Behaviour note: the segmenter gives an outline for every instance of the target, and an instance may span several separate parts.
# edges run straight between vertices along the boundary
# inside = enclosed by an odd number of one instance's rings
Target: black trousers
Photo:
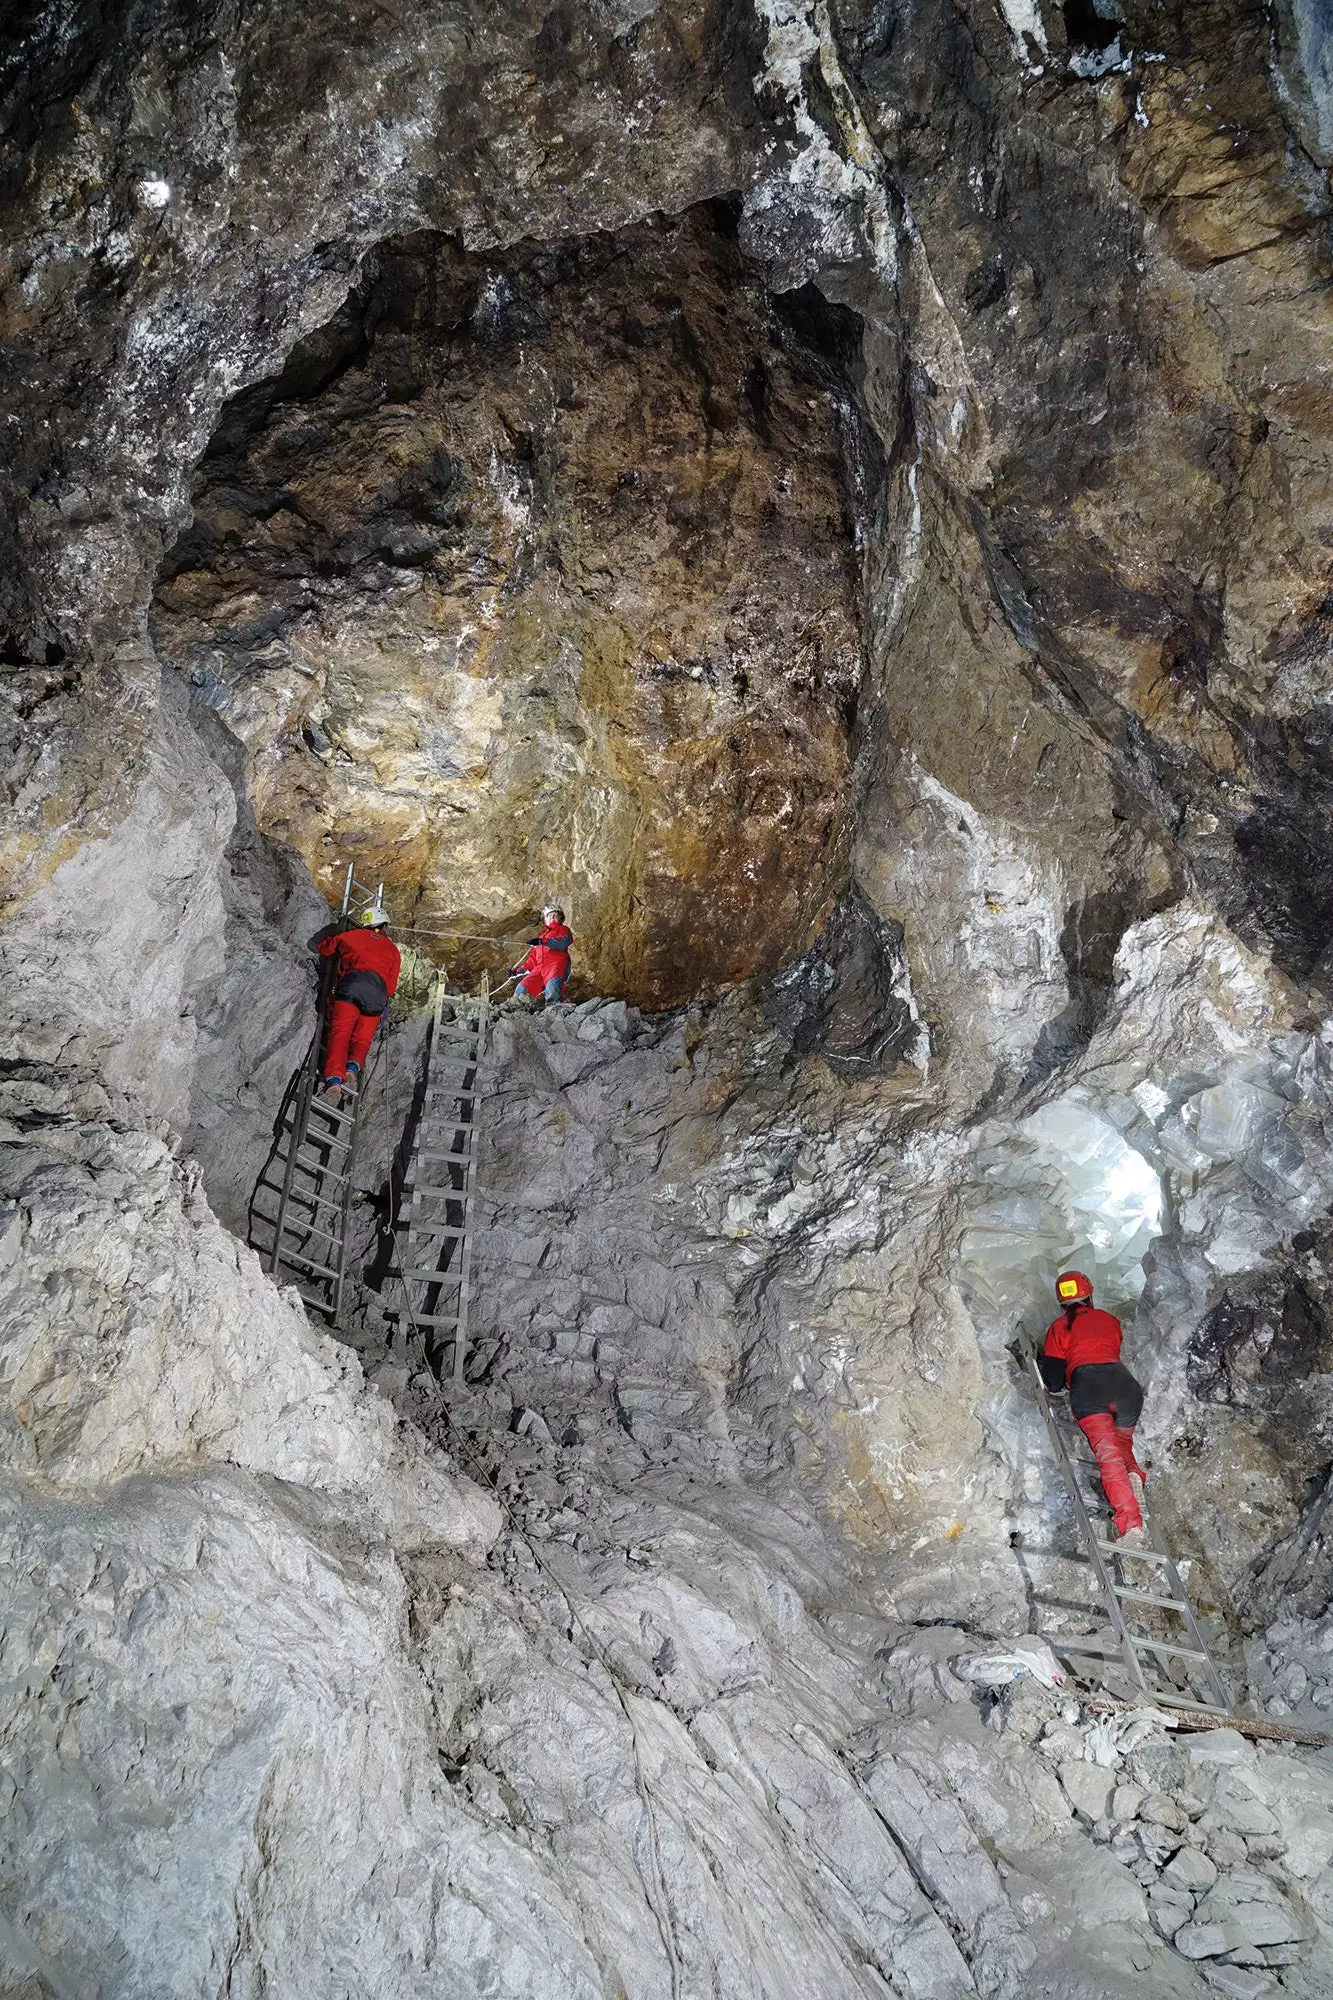
[[[1069,1383],[1071,1410],[1076,1420],[1098,1413],[1111,1413],[1119,1427],[1131,1430],[1137,1424],[1143,1406],[1143,1390],[1138,1381],[1121,1361],[1083,1365],[1075,1368]]]

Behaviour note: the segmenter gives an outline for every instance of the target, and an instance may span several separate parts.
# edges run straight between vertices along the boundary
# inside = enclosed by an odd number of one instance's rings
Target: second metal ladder
[[[332,967],[327,965],[320,979],[319,1026],[280,1112],[273,1148],[250,1197],[249,1238],[270,1274],[289,1274],[306,1304],[340,1326],[343,1307],[360,1114],[369,1071],[355,1090],[345,1090],[338,1105],[319,1093],[332,985]],[[347,864],[339,921],[346,923],[354,895],[368,898],[371,892],[355,881],[352,863]],[[377,1032],[370,1059],[373,1072],[382,1036]],[[382,901],[382,882],[373,895],[377,905]]]
[[[487,979],[477,996],[447,995],[439,985],[431,1025],[422,1098],[405,1184],[408,1202],[394,1231],[395,1264],[386,1311],[422,1339],[428,1366],[442,1379],[438,1358],[447,1340],[452,1348],[450,1375],[454,1388],[463,1386],[476,1214],[476,1151],[492,1010]]]
[[[251,1198],[250,1240],[272,1274],[289,1273],[307,1304],[340,1324],[345,1284],[362,1091],[347,1092],[337,1107],[319,1093],[321,1033],[282,1115],[276,1146]]]
[[[1080,1539],[1098,1584],[1111,1629],[1106,1640],[1044,1631],[1040,1633],[1056,1652],[1121,1662],[1133,1688],[1154,1704],[1230,1712],[1232,1706],[1159,1523],[1144,1502],[1145,1540],[1141,1546],[1127,1545],[1112,1538],[1101,1515],[1092,1511],[1079,1478],[1080,1469],[1097,1468],[1073,1420],[1058,1415],[1041,1376],[1036,1348],[1025,1338],[1022,1346],[1037,1398],[1071,1503]],[[1168,1678],[1172,1661],[1181,1664],[1188,1678],[1205,1690],[1201,1696],[1190,1695]],[[1140,1629],[1155,1612],[1163,1629],[1156,1634]]]

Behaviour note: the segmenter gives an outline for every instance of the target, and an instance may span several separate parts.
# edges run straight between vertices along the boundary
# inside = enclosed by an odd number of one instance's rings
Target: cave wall
[[[1321,1250],[1333,1184],[1325,1021],[1326,190],[1318,166],[1317,10],[1224,6],[816,5],[455,10],[202,10],[183,1],[122,15],[54,7],[13,37],[6,60],[7,690],[12,881],[0,1264],[7,1553],[24,1585],[6,1621],[5,1757],[16,1791],[4,1977],[25,1992],[153,1990],[165,1938],[190,1935],[199,1990],[299,1981],[312,1992],[477,1990],[869,1996],[1205,1994],[1330,1989],[1333,1832],[1326,1760],[1128,1742],[1026,1685],[992,1702],[950,1668],[1025,1624],[1040,1545],[1069,1522],[1008,1345],[1018,1309],[978,1226],[1051,1245],[1019,1156],[1035,1119],[1080,1107],[1160,1175],[1164,1221],[1130,1331],[1155,1489],[1229,1670],[1310,1723],[1328,1710],[1327,1381]],[[590,895],[597,981],[661,1001],[779,965],[779,982],[644,1024],[614,999],[504,1030],[475,1379],[462,1409],[386,1341],[370,1285],[344,1343],[317,1333],[216,1222],[181,1132],[229,1221],[310,1024],[303,936],[352,824],[429,916],[505,933],[533,892]],[[476,859],[425,829],[458,782],[395,707],[401,663],[461,634],[479,557],[504,585],[468,803],[487,840]],[[660,385],[689,507],[620,483],[630,372]],[[420,1022],[395,1035],[357,1204],[360,1247],[381,1230],[390,1141],[419,1060]],[[726,522],[764,588],[736,683],[717,462],[733,453]],[[566,841],[598,781],[639,801],[591,857]],[[551,620],[616,667],[601,683],[550,670]],[[833,666],[822,687],[790,683],[794,602]],[[591,386],[582,412],[541,378],[563,354]],[[413,690],[460,743],[456,682]],[[1109,1755],[1151,1817],[1112,1821]],[[646,884],[668,929],[614,923]],[[531,792],[559,760],[550,841]],[[716,748],[722,784],[688,788]]]
[[[317,883],[336,901],[345,856],[363,881],[385,880],[389,909],[467,977],[507,972],[543,899],[559,899],[577,930],[579,979],[653,1007],[675,1004],[776,964],[808,943],[847,873],[856,708],[862,676],[857,538],[875,508],[868,434],[852,403],[859,327],[811,290],[789,303],[768,298],[736,248],[733,216],[720,206],[613,235],[477,258],[438,238],[379,249],[338,317],[292,355],[281,377],[232,406],[194,477],[194,519],[165,562],[151,629],[160,658],[200,691],[250,750],[248,786],[263,833],[303,855]]]

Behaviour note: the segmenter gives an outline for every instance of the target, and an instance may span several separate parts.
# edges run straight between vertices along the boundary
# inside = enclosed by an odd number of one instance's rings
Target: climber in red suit
[[[1072,1413],[1094,1452],[1107,1500],[1114,1514],[1117,1532],[1122,1538],[1142,1531],[1144,1474],[1134,1455],[1133,1432],[1142,1409],[1143,1393],[1140,1384],[1120,1359],[1123,1328],[1113,1315],[1092,1305],[1092,1282],[1081,1272],[1066,1272],[1057,1279],[1056,1288],[1063,1310],[1047,1331],[1039,1366],[1046,1388],[1055,1394],[1069,1387]]]
[[[520,1005],[532,1007],[544,996],[548,1005],[560,1003],[569,973],[572,935],[565,923],[563,910],[551,904],[543,909],[541,930],[537,938],[530,940],[530,950],[513,972],[520,977],[515,999]]]
[[[357,1087],[376,1028],[398,986],[401,967],[400,951],[384,933],[388,914],[377,907],[364,912],[359,926],[343,929],[321,938],[316,946],[321,956],[334,958],[336,981],[330,1007],[322,1089],[327,1097],[338,1101],[344,1086]]]

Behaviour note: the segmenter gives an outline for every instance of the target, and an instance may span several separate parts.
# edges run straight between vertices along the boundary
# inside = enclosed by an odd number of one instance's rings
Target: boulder
[[[1112,1794],[1116,1788],[1115,1772],[1098,1765],[1072,1761],[1061,1764],[1059,1771],[1060,1782],[1075,1810],[1088,1820],[1095,1822],[1107,1813]]]
[[[1196,1960],[1219,1956],[1229,1949],[1230,1941],[1221,1924],[1190,1922],[1176,1931],[1173,1941],[1176,1949],[1188,1958]]]
[[[1139,1816],[1151,1824],[1183,1833],[1188,1824],[1186,1815],[1168,1794],[1161,1792],[1147,1794],[1139,1809]]]
[[[1158,1884],[1148,1891],[1150,1921],[1159,1934],[1169,1941],[1173,1940],[1177,1932],[1190,1920],[1192,1913],[1192,1900],[1186,1896],[1164,1894]]]
[[[1226,1928],[1230,1949],[1298,1943],[1304,1935],[1303,1925],[1288,1901],[1267,1877],[1251,1872],[1236,1871],[1221,1878],[1199,1907],[1198,1918],[1203,1925],[1215,1924]]]
[[[1207,1832],[1218,1827],[1249,1837],[1271,1836],[1279,1830],[1276,1816],[1243,1784],[1235,1782],[1219,1786],[1210,1811],[1204,1815],[1201,1824]]]
[[[1203,1732],[1187,1746],[1187,1755],[1195,1768],[1224,1767],[1255,1763],[1254,1747],[1237,1731],[1228,1728]]]
[[[1182,1892],[1196,1893],[1210,1890],[1218,1879],[1218,1870],[1210,1859],[1198,1849],[1186,1846],[1179,1849],[1163,1870],[1163,1880]]]
[[[1084,1928],[1093,1929],[1111,1923],[1147,1924],[1148,1906],[1143,1889],[1130,1872],[1105,1849],[1093,1849],[1080,1867],[1072,1887],[1071,1900],[1078,1923]]]
[[[1220,1870],[1244,1865],[1248,1852],[1245,1841],[1237,1834],[1224,1828],[1208,1832],[1206,1838],[1207,1852]]]
[[[1258,2000],[1276,1990],[1274,1981],[1264,1973],[1237,1966],[1226,1965],[1210,1966],[1205,1971],[1211,1986],[1229,2000]]]

